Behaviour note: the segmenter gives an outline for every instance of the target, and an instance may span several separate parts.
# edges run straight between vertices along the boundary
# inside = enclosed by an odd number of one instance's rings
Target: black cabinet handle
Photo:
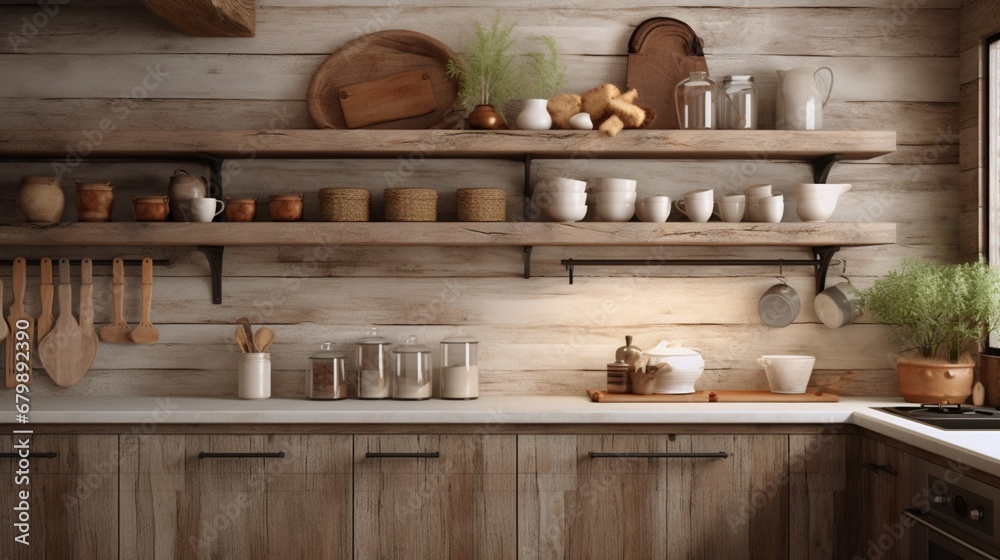
[[[729,454],[725,452],[707,453],[613,453],[595,452],[591,451],[588,455],[592,458],[728,458]]]
[[[867,462],[863,462],[862,466],[871,471],[877,473],[884,472],[892,476],[898,476],[898,471],[887,465],[878,464]]]
[[[366,452],[365,457],[367,459],[384,458],[440,458],[440,452],[424,452],[402,453],[397,453],[389,452],[385,453],[377,452]]]
[[[57,452],[31,452],[28,454],[28,458],[41,458],[48,459],[57,457]],[[5,452],[0,454],[0,458],[20,458],[20,454],[13,452]]]
[[[284,458],[286,453],[282,452],[245,453],[217,453],[201,452],[197,455],[199,459],[219,458]]]

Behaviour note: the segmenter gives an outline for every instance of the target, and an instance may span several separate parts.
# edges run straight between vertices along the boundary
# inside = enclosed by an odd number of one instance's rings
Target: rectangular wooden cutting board
[[[779,394],[768,391],[723,390],[711,391],[698,391],[694,393],[674,395],[666,394],[655,394],[645,395],[609,393],[594,389],[588,389],[587,393],[593,402],[604,403],[663,403],[758,402],[790,403],[799,402],[839,402],[839,395],[815,390],[808,390],[803,394]]]

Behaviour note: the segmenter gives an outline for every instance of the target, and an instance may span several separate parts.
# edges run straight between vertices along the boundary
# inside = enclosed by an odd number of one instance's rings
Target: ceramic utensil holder
[[[238,370],[238,396],[242,399],[265,399],[271,396],[271,362],[269,353],[244,353],[241,357]]]

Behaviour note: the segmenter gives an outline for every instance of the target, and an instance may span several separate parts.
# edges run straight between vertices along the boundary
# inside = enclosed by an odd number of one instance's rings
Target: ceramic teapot
[[[169,181],[168,192],[171,220],[177,222],[186,222],[191,221],[189,214],[189,201],[194,198],[207,198],[209,189],[206,177],[198,177],[189,175],[185,170],[178,168]]]
[[[823,108],[827,102],[832,91],[834,74],[829,67],[821,67],[816,69],[806,67],[778,71],[779,81],[776,103],[776,128],[780,130],[821,130],[823,126]],[[830,84],[825,96],[821,95],[818,74],[824,70],[830,73]]]
[[[684,347],[681,342],[661,341],[657,346],[643,352],[648,358],[647,367],[656,367],[657,371],[655,379],[654,393],[669,394],[687,394],[695,392],[694,386],[696,381],[703,373],[705,365],[702,355],[696,350]]]

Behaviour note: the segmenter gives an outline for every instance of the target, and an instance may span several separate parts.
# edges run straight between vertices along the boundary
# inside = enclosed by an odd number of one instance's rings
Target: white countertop
[[[513,397],[489,396],[469,401],[448,401],[436,399],[425,401],[311,401],[303,399],[270,399],[255,401],[213,398],[143,397],[38,397],[32,400],[27,428],[32,424],[136,424],[155,423],[178,424],[278,424],[301,423],[355,424],[775,424],[854,424],[1000,477],[1000,431],[973,431],[943,430],[900,418],[870,408],[903,404],[900,399],[879,399],[847,397],[836,403],[594,403],[584,396],[542,397]],[[14,398],[8,394],[0,398],[0,424],[15,424]]]

